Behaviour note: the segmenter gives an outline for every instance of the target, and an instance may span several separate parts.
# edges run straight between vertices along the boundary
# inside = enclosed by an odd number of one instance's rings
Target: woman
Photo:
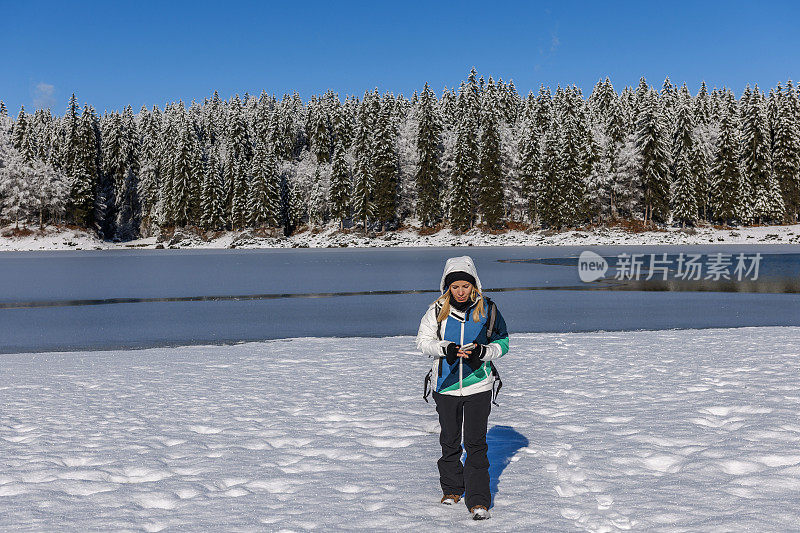
[[[433,393],[441,429],[440,438],[442,456],[437,462],[443,494],[441,503],[451,505],[459,501],[466,492],[465,503],[475,520],[488,519],[491,500],[486,438],[488,416],[490,412],[495,375],[491,361],[502,357],[508,350],[508,335],[504,319],[493,302],[482,294],[482,287],[473,262],[469,256],[452,257],[446,261],[440,284],[441,296],[429,306],[421,321],[416,339],[417,348],[434,359],[432,373],[435,378]],[[461,462],[462,421],[467,456],[463,466]]]

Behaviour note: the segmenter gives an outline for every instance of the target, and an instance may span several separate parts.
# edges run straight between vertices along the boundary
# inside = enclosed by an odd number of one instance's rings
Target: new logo
[[[578,260],[579,278],[584,282],[591,282],[603,277],[608,269],[608,265],[605,259],[601,256],[594,252],[586,250],[581,253]]]

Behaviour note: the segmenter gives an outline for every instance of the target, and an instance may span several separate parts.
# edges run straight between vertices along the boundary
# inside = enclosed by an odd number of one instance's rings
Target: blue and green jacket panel
[[[461,313],[452,308],[449,316],[439,323],[437,334],[441,340],[462,344],[462,324],[463,326],[463,344],[475,343],[487,346],[483,364],[475,370],[460,358],[451,366],[444,357],[438,358],[438,364],[435,363],[436,391],[442,393],[470,394],[490,389],[493,382],[491,360],[500,358],[508,352],[508,333],[505,321],[498,308],[496,308],[495,324],[491,338],[486,338],[491,300],[486,298],[487,303],[484,307],[485,314],[479,317],[478,323],[473,321],[474,309],[479,300],[472,304],[467,310],[462,321]],[[459,366],[461,366],[461,372],[459,381]]]

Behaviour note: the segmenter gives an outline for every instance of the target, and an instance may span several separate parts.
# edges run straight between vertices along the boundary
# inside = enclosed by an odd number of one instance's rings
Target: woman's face
[[[473,285],[467,281],[455,281],[448,287],[451,293],[458,302],[462,302],[466,301],[469,297],[473,289]]]

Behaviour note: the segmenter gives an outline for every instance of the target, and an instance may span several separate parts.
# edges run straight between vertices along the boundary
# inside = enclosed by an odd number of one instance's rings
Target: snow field
[[[493,531],[689,531],[788,530],[800,521],[800,426],[799,327],[577,333],[511,334],[510,352],[497,363],[505,384],[489,419],[489,455],[495,500],[490,522],[472,523],[463,503],[450,507],[438,505],[438,426],[434,406],[423,403],[420,386],[430,361],[413,348],[413,337],[363,338],[304,338],[221,346],[172,347],[134,351],[78,352],[2,355],[0,393],[0,529],[37,531],[110,530],[133,531],[188,530],[265,531],[422,529],[444,531],[462,527],[489,528]]]

